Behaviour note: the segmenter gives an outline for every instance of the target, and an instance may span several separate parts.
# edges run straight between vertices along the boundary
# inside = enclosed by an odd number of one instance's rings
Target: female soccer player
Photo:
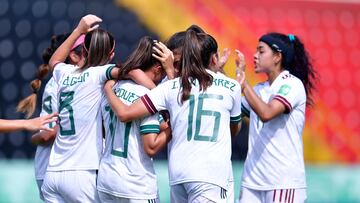
[[[41,80],[50,72],[49,61],[55,51],[65,40],[70,34],[63,35],[59,35],[52,37],[50,46],[44,50],[42,57],[43,63],[38,70],[38,77],[30,83],[33,91],[33,94],[22,100],[19,104],[17,110],[22,112],[27,113],[27,117],[31,116],[35,110],[37,97],[41,84]],[[33,144],[38,145],[36,151],[34,160],[35,172],[35,176],[39,190],[41,199],[44,200],[41,190],[41,188],[48,164],[51,148],[59,126],[56,126],[55,130],[51,132],[41,131],[33,135],[31,140]],[[42,99],[42,109],[40,115],[48,115],[58,110],[57,92],[58,86],[52,76],[45,87]],[[74,65],[76,65],[82,61],[82,55],[81,53],[84,40],[84,35],[81,35],[74,44],[66,61]],[[55,127],[56,123],[50,123],[48,127]]]
[[[108,64],[114,55],[115,42],[113,37],[107,32],[100,29],[96,29],[101,19],[93,15],[88,15],[83,17],[76,28],[59,48],[55,52],[49,61],[50,67],[54,68],[53,75],[55,81],[58,85],[59,117],[59,131],[55,139],[51,152],[49,162],[42,189],[45,201],[50,202],[98,202],[98,197],[96,186],[96,171],[98,170],[100,159],[102,152],[102,135],[100,105],[101,99],[103,95],[102,90],[103,83],[107,80],[118,74],[117,69],[113,69],[114,65]],[[75,42],[82,34],[86,34],[84,41],[83,52],[84,62],[79,67],[64,63],[71,49]]]
[[[240,203],[289,202],[303,203],[306,199],[306,186],[303,151],[302,135],[305,119],[305,112],[306,104],[311,104],[311,93],[314,87],[313,81],[316,77],[316,73],[309,59],[307,52],[299,38],[293,35],[286,35],[278,33],[270,33],[262,36],[259,40],[257,51],[254,55],[255,73],[266,73],[267,81],[260,83],[253,88],[245,81],[242,85],[243,93],[245,97],[242,104],[243,112],[250,116],[249,139],[249,148],[243,172]],[[240,70],[244,70],[245,62],[243,54],[237,51],[238,55],[237,63]]]
[[[217,74],[207,69],[211,60],[217,61],[217,44],[214,38],[207,34],[199,33],[189,30],[186,34],[186,40],[182,51],[180,77],[164,82],[129,106],[126,105],[113,94],[111,81],[105,85],[105,93],[116,116],[123,122],[127,122],[137,118],[153,114],[160,110],[168,110],[170,114],[170,120],[172,131],[172,139],[169,144],[169,170],[171,190],[171,202],[226,202],[226,192],[229,182],[231,147],[231,139],[230,134],[238,133],[241,109],[240,86],[235,80]]]
[[[178,76],[179,75],[181,55],[183,47],[185,43],[185,41],[186,31],[187,31],[192,30],[196,32],[197,33],[206,33],[203,29],[196,25],[191,25],[187,30],[185,31],[178,32],[173,35],[167,40],[166,45],[173,53],[174,57],[174,62],[175,72]],[[228,49],[224,49],[224,51],[221,57],[219,51],[218,54],[219,59],[217,63],[211,62],[210,61],[209,68],[209,69],[216,73],[220,74],[224,73],[223,68],[228,59],[230,52]],[[234,203],[234,184],[232,167],[230,167],[229,186],[227,191],[226,194],[228,201],[226,202],[230,203]]]
[[[101,160],[97,182],[97,187],[101,202],[139,202],[137,203],[159,202],[157,181],[151,157],[166,145],[170,139],[170,130],[169,126],[165,131],[160,132],[159,123],[157,114],[144,118],[125,123],[119,121],[110,107],[106,98],[104,97],[101,108],[104,120],[106,144],[104,154]],[[160,62],[152,56],[154,43],[150,37],[142,37],[137,48],[126,61],[121,69],[120,78],[126,76],[130,70],[137,69],[141,69],[156,85],[165,77],[165,72]],[[121,80],[113,88],[118,100],[130,105],[150,90],[130,80]]]

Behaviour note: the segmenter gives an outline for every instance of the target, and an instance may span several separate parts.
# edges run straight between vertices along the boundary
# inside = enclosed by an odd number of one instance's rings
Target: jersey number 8
[[[66,130],[64,126],[64,120],[59,117],[60,133],[61,135],[70,136],[75,134],[75,126],[73,114],[73,109],[71,105],[71,102],[74,98],[74,91],[69,91],[71,92],[62,92],[60,93],[60,97],[59,104],[60,102],[59,109],[59,113],[62,113],[62,111],[67,111],[69,116],[70,127],[71,128]],[[65,121],[67,124],[66,120]]]

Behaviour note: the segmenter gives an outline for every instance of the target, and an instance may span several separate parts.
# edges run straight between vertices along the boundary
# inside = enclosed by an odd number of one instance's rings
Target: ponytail
[[[314,81],[318,80],[318,75],[311,62],[310,59],[309,55],[303,44],[297,36],[292,42],[294,47],[294,57],[292,62],[289,67],[289,72],[293,74],[297,77],[303,82],[307,96],[307,105],[308,105],[312,106],[313,104],[312,94],[315,89],[315,86]]]
[[[90,67],[97,66],[105,65],[110,61],[110,57],[113,52],[114,52],[115,46],[115,41],[112,35],[106,31],[101,29],[96,29],[86,34],[84,42],[83,50],[83,54],[85,59],[84,65],[80,68],[85,69]]]
[[[181,53],[182,48],[185,42],[185,40],[186,32],[191,30],[197,33],[205,33],[205,32],[200,26],[196,25],[192,25],[185,30],[187,31],[184,31],[178,32],[174,34],[166,41],[166,45],[170,50],[174,51],[175,49],[179,49],[179,53]]]
[[[39,66],[38,70],[37,71],[37,78],[31,81],[30,86],[32,93],[27,97],[19,102],[15,111],[25,113],[25,118],[30,118],[33,114],[36,108],[37,96],[41,87],[42,81],[48,74],[50,71],[49,61],[51,57],[56,50],[66,39],[69,35],[70,34],[64,34],[62,35],[57,35],[52,37],[51,39],[51,43],[50,47],[46,48],[42,54],[43,64]]]
[[[199,86],[199,91],[205,91],[212,83],[213,78],[206,70],[210,62],[211,53],[212,54],[217,52],[217,45],[215,39],[209,35],[204,33],[198,33],[193,30],[187,30],[186,32],[185,41],[182,54],[181,67],[181,79],[180,77],[181,85],[181,92],[182,90],[181,101],[182,103],[188,99],[190,95],[192,84],[196,84],[196,79]],[[216,51],[215,48],[214,44],[216,44]]]
[[[194,24],[192,25],[189,27],[188,27],[186,31],[192,30],[193,31],[197,33],[207,33],[199,26]]]
[[[286,35],[279,33],[270,33],[262,36],[259,40],[264,42],[274,51],[282,54],[282,58],[281,65],[284,69],[289,71],[293,75],[300,79],[304,86],[307,97],[307,105],[313,106],[312,94],[315,89],[314,81],[316,81],[318,77],[317,71],[314,68],[311,62],[309,55],[302,42],[297,36],[290,34]]]
[[[37,78],[31,81],[30,85],[32,92],[32,94],[20,101],[16,108],[17,112],[20,112],[25,113],[25,117],[28,118],[30,118],[33,114],[35,110],[36,106],[37,96],[40,89],[42,83],[41,80],[45,77],[46,77],[50,70],[50,68],[48,64],[43,64],[38,68],[37,77]]]

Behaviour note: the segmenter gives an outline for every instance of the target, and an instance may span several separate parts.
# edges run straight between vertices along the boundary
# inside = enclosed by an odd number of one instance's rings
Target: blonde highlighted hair
[[[51,57],[56,50],[66,39],[69,35],[70,34],[64,34],[60,35],[54,36],[51,39],[51,43],[50,47],[46,48],[42,54],[43,64],[39,66],[37,73],[37,78],[31,81],[30,83],[30,87],[32,91],[30,95],[19,102],[16,109],[18,111],[16,112],[20,112],[24,113],[26,118],[30,118],[33,114],[34,113],[36,108],[37,96],[41,87],[42,83],[42,81],[48,74],[50,72],[49,61]]]

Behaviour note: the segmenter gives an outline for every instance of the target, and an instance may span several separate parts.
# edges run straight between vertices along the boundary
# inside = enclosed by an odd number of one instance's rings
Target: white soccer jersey
[[[167,109],[170,113],[170,119],[172,130],[172,139],[169,144],[169,171],[170,185],[174,185],[189,182],[204,182],[214,184],[228,190],[231,162],[231,145],[230,122],[239,122],[241,111],[241,90],[239,84],[234,80],[223,75],[214,73],[208,70],[213,77],[213,84],[204,92],[199,90],[198,82],[192,85],[191,93],[189,99],[181,104],[180,79],[178,78],[168,81],[160,85],[141,98],[150,113],[154,113],[158,111]]]
[[[259,190],[266,190],[290,188],[305,188],[306,186],[303,153],[302,135],[305,119],[306,95],[304,87],[301,81],[287,71],[283,71],[275,80],[271,86],[266,82],[256,85],[254,89],[264,102],[268,103],[273,99],[280,101],[286,108],[286,112],[278,116],[267,122],[263,123],[252,109],[244,97],[242,104],[243,112],[250,114],[248,154],[245,163],[242,181],[242,186],[252,189]]]
[[[135,199],[153,199],[157,198],[158,191],[157,186],[157,180],[153,165],[152,159],[145,153],[141,139],[142,135],[150,133],[160,133],[160,128],[157,114],[141,119],[126,123],[119,121],[109,105],[106,98],[104,98],[101,109],[103,115],[106,138],[105,151],[101,161],[98,175],[97,190],[119,197]],[[121,101],[128,105],[131,104],[150,90],[129,80],[125,80],[117,83],[114,87],[114,91]]]
[[[40,115],[41,116],[50,114],[54,112],[57,112],[57,90],[58,88],[56,83],[53,77],[52,77],[48,82],[45,87],[42,99],[42,109]],[[36,150],[35,159],[34,157],[35,176],[36,180],[43,180],[46,172],[46,169],[48,165],[50,153],[52,145],[52,144],[48,146],[44,146],[38,145]],[[49,124],[49,127],[53,127],[57,124],[54,122]]]
[[[56,65],[53,74],[55,80],[59,86],[58,90],[59,114],[59,123],[60,127],[52,148],[49,162],[48,171],[79,170],[94,170],[98,168],[102,151],[102,135],[100,103],[103,96],[103,85],[105,81],[111,77],[110,74],[114,65],[107,65],[94,67],[90,67],[83,71],[77,69],[71,71],[65,70],[74,66],[62,63]]]

